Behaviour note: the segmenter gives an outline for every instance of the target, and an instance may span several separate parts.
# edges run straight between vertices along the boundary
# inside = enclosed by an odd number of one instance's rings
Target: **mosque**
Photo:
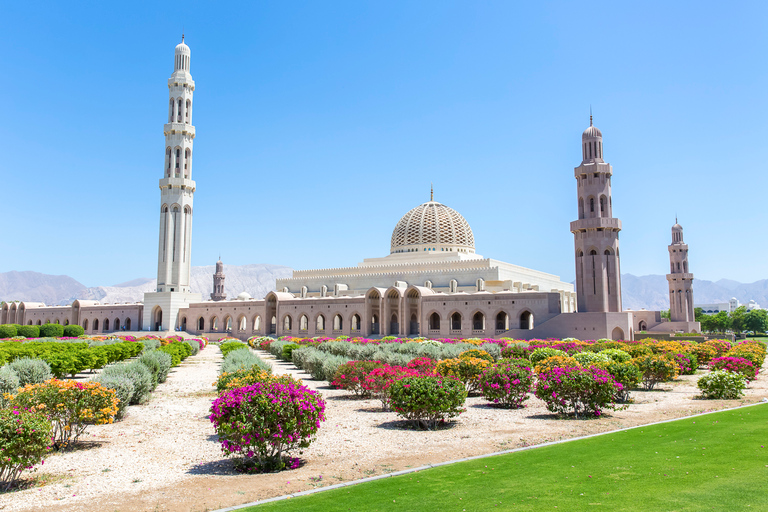
[[[613,167],[603,160],[603,134],[592,123],[582,134],[582,162],[573,172],[577,185],[578,218],[569,225],[574,237],[575,285],[561,281],[558,276],[477,255],[471,226],[459,212],[437,201],[431,192],[430,200],[408,211],[394,226],[388,256],[365,259],[354,267],[294,271],[291,278],[277,279],[276,290],[257,300],[242,292],[235,300],[226,300],[223,262],[217,261],[213,292],[209,301],[190,291],[191,235],[195,182],[191,179],[195,128],[192,124],[194,82],[190,73],[191,52],[183,40],[175,49],[173,73],[168,81],[169,97],[168,122],[164,124],[165,154],[163,177],[158,181],[161,194],[156,292],[146,293],[142,304],[100,304],[94,301],[75,300],[70,306],[52,306],[28,302],[4,304],[0,322],[34,325],[53,323],[82,325],[88,334],[127,330],[162,331],[180,330],[217,339],[228,334],[242,339],[255,335],[314,337],[357,336],[422,336],[434,338],[501,337],[518,338],[633,339],[635,331],[700,332],[693,315],[692,275],[688,268],[688,249],[679,224],[673,225],[670,253],[670,321],[663,321],[659,311],[626,311],[622,309],[619,246],[620,220],[612,216],[611,180]]]

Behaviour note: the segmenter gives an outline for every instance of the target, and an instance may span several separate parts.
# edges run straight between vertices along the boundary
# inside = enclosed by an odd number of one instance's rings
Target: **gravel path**
[[[304,380],[307,386],[324,394],[327,420],[322,426],[315,441],[301,456],[306,463],[297,470],[261,475],[242,475],[233,471],[231,462],[223,457],[207,417],[221,355],[218,347],[212,345],[180,366],[158,390],[148,405],[129,408],[129,418],[114,425],[91,427],[91,440],[102,444],[98,447],[50,457],[44,467],[46,473],[69,475],[69,479],[39,488],[0,496],[0,510],[39,510],[204,511],[427,464],[605,431],[757,402],[768,395],[768,362],[741,400],[715,401],[697,399],[696,376],[684,376],[651,392],[633,391],[634,401],[627,410],[611,412],[596,420],[558,419],[546,410],[543,402],[531,397],[524,409],[507,410],[490,407],[481,397],[469,397],[465,412],[448,428],[429,432],[415,430],[394,413],[381,411],[379,401],[352,398],[347,392],[330,388],[327,382],[315,380],[289,363],[279,362],[265,352],[257,353],[272,363],[274,373],[287,373]]]
[[[0,510],[48,510],[57,504],[64,505],[67,510],[94,510],[92,505],[94,498],[104,499],[112,494],[116,499],[106,501],[102,509],[109,505],[119,506],[122,501],[119,495],[139,493],[177,481],[186,476],[189,470],[202,461],[214,460],[220,458],[220,449],[207,416],[211,401],[215,396],[215,391],[211,384],[215,381],[222,356],[218,346],[210,345],[195,356],[188,358],[171,371],[166,382],[158,386],[148,403],[129,407],[125,420],[109,425],[90,426],[85,437],[86,447],[67,453],[50,455],[38,473],[55,474],[57,483],[0,496]]]

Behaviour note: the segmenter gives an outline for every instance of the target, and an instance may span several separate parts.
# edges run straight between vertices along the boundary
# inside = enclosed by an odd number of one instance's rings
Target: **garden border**
[[[220,509],[217,509],[211,512],[232,512],[245,508],[317,493],[378,480],[391,477],[403,475],[452,464],[508,454],[590,438],[625,431],[697,417],[760,405],[768,404],[768,398],[764,397],[758,402],[720,410],[700,413],[679,418],[664,420],[647,424],[577,437],[516,448],[512,449],[427,465],[365,478],[285,495]]]

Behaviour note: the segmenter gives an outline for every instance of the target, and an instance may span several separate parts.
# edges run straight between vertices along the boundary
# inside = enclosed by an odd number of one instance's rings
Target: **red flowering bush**
[[[11,487],[25,469],[31,469],[36,465],[42,463],[44,455],[52,449],[52,437],[51,424],[44,415],[30,410],[5,408],[0,410],[0,490],[6,491]]]
[[[420,357],[412,360],[405,366],[410,369],[415,370],[420,374],[434,374],[437,361],[432,359],[428,357]]]
[[[362,387],[372,396],[381,401],[383,410],[389,410],[390,404],[389,388],[391,384],[401,377],[418,375],[417,371],[409,368],[398,366],[391,366],[386,364],[381,367],[373,369],[365,378]]]
[[[392,409],[401,416],[417,423],[420,428],[433,429],[439,422],[443,422],[466,411],[463,406],[467,396],[467,392],[463,383],[456,378],[433,375],[416,375],[403,377],[392,383],[389,387],[389,391]]]
[[[679,374],[684,375],[694,375],[698,367],[698,360],[696,355],[691,353],[674,353],[667,356],[672,359],[678,368]]]
[[[225,454],[243,456],[235,465],[242,471],[263,472],[298,467],[298,460],[288,456],[289,451],[308,447],[325,417],[325,403],[319,394],[298,383],[270,382],[261,382],[228,391],[212,402],[210,419],[213,424]]]
[[[370,391],[363,386],[366,377],[372,370],[385,366],[379,361],[349,361],[340,365],[334,374],[331,383],[333,387],[350,391],[359,396],[370,396]]]
[[[535,392],[536,396],[545,402],[548,410],[560,414],[572,414],[576,417],[588,414],[600,417],[603,409],[619,409],[615,402],[615,398],[619,395],[622,390],[623,386],[615,381],[608,372],[595,366],[585,367],[561,367],[539,374]]]
[[[709,369],[713,371],[718,370],[722,370],[743,375],[746,379],[748,381],[754,380],[757,376],[759,369],[748,359],[737,357],[719,357],[710,361]]]
[[[479,377],[479,387],[484,398],[503,407],[512,408],[518,408],[523,407],[523,402],[529,398],[528,393],[532,391],[534,376],[530,364],[498,364],[485,369]]]

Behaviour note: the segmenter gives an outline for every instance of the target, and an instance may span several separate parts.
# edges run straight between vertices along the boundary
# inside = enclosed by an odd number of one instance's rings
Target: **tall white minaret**
[[[603,160],[603,144],[601,131],[594,126],[590,114],[590,126],[582,133],[582,145],[583,159],[581,165],[575,168],[574,174],[577,181],[578,211],[578,220],[571,222],[571,231],[574,235],[576,268],[577,307],[579,312],[622,312],[619,254],[619,233],[621,229],[621,220],[612,217],[611,181],[612,173],[612,166]]]
[[[193,200],[196,184],[191,178],[195,129],[192,123],[194,83],[190,73],[190,49],[185,43],[182,35],[182,42],[175,47],[174,70],[168,81],[169,94],[168,119],[164,125],[165,153],[163,176],[159,182],[161,196],[157,283],[156,292],[145,294],[143,318],[143,330],[169,330],[185,327],[186,319],[178,319],[178,310],[190,302],[201,300],[201,294],[190,294],[191,239]]]

